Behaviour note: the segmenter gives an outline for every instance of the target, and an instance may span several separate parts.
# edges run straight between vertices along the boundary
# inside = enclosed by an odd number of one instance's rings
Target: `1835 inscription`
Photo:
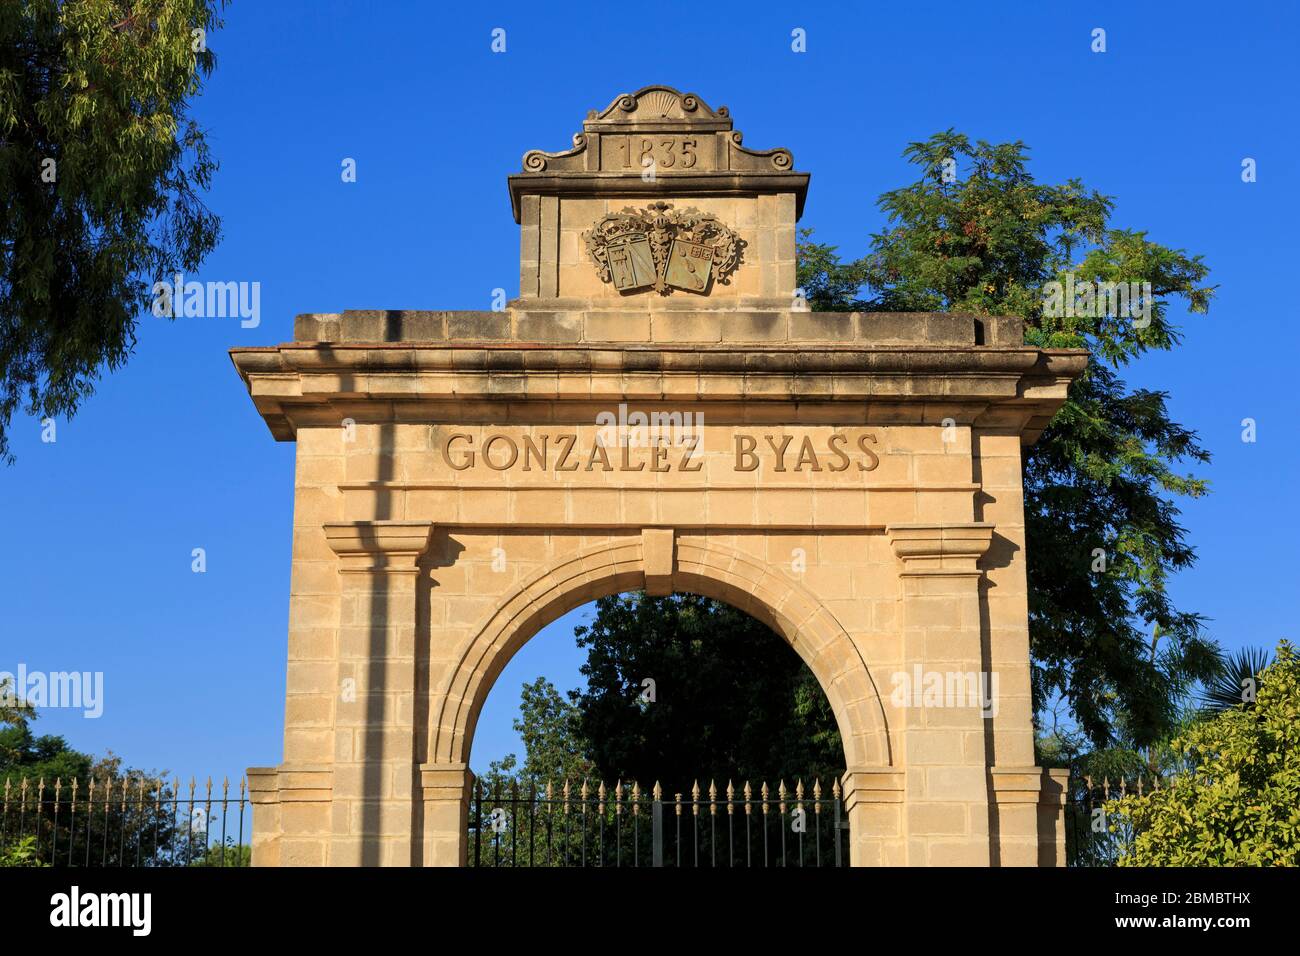
[[[701,162],[700,143],[698,136],[656,135],[647,134],[617,135],[606,134],[602,139],[602,150],[609,158],[606,168],[626,170],[677,170],[706,169],[710,164]]]

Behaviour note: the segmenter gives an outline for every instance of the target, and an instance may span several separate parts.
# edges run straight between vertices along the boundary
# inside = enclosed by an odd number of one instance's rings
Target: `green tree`
[[[577,708],[556,689],[553,683],[539,676],[534,682],[522,684],[519,715],[513,720],[513,729],[520,735],[525,754],[522,766],[514,753],[492,763],[479,782],[490,792],[498,784],[506,788],[511,784],[533,785],[543,791],[547,783],[555,784],[567,780],[577,782],[595,775],[595,767],[587,756],[589,745],[581,735]]]
[[[476,858],[496,865],[533,864],[563,865],[570,848],[566,841],[556,839],[556,816],[563,816],[563,786],[567,780],[576,799],[585,780],[595,787],[595,767],[587,757],[588,744],[579,734],[577,709],[543,676],[533,682],[522,684],[519,713],[512,725],[524,744],[525,754],[522,765],[514,753],[491,763],[475,782],[476,792],[470,808],[478,837],[477,857],[474,846],[470,847],[471,864]]]
[[[1213,675],[1201,692],[1199,702],[1207,716],[1212,716],[1239,705],[1252,707],[1257,686],[1258,675],[1272,664],[1271,658],[1267,651],[1261,648],[1244,648],[1222,659],[1220,669]]]
[[[30,725],[38,717],[35,709],[18,695],[11,680],[7,679],[0,686],[0,787],[6,779],[16,788],[24,777],[34,782],[42,778],[53,780],[57,778],[69,779],[88,776],[95,764],[93,756],[70,748],[65,738],[54,735],[35,736]]]
[[[1170,420],[1165,392],[1128,387],[1118,373],[1149,350],[1172,350],[1180,338],[1168,315],[1170,299],[1181,298],[1194,313],[1206,310],[1212,292],[1202,258],[1150,241],[1146,233],[1111,227],[1113,200],[1072,179],[1061,185],[1038,184],[1028,170],[1026,146],[1019,142],[993,145],[950,130],[909,146],[903,155],[920,170],[918,180],[879,198],[887,225],[871,237],[870,253],[856,263],[841,263],[833,247],[815,244],[805,232],[800,248],[799,281],[814,308],[877,311],[943,311],[981,316],[1014,315],[1024,319],[1026,344],[1047,348],[1087,347],[1093,359],[1050,426],[1027,454],[1024,469],[1033,687],[1038,710],[1060,696],[1088,740],[1100,747],[1116,741],[1119,723],[1138,748],[1163,738],[1178,722],[1182,692],[1217,669],[1216,646],[1203,635],[1201,616],[1175,607],[1167,588],[1170,574],[1193,563],[1195,555],[1179,522],[1177,498],[1203,495],[1207,484],[1179,467],[1209,461],[1193,432]],[[1104,283],[1150,283],[1145,308],[1128,314],[1111,300],[1102,309],[1053,309],[1053,285]],[[1154,628],[1161,638],[1153,655],[1145,635]]]
[[[0,459],[12,462],[7,428],[18,408],[43,417],[72,416],[103,370],[122,367],[134,347],[138,318],[149,306],[154,282],[197,267],[219,239],[219,220],[199,200],[216,168],[203,133],[188,116],[189,103],[216,62],[208,46],[225,0],[8,0],[0,5],[0,227]]]
[[[668,792],[715,780],[720,788],[749,778],[753,783],[819,779],[825,784],[843,774],[844,760],[840,736],[831,708],[814,675],[785,641],[756,619],[726,604],[690,593],[657,598],[635,593],[598,599],[592,625],[576,629],[579,646],[588,649],[582,672],[588,683],[586,690],[572,694],[579,716],[580,735],[603,779],[635,780],[647,787],[658,779]]]
[[[1125,866],[1300,866],[1300,658],[1286,641],[1278,645],[1276,661],[1258,674],[1258,695],[1253,707],[1241,702],[1209,719],[1196,722],[1171,743],[1187,769],[1165,781],[1161,789],[1118,801],[1111,810],[1112,828],[1126,837],[1119,863]]]
[[[0,846],[0,868],[9,867],[41,867],[50,865],[41,861],[34,836],[26,836],[8,845]]]
[[[73,749],[62,736],[52,735],[35,736],[30,727],[38,715],[7,680],[0,688],[0,791],[6,798],[6,812],[0,815],[0,830],[6,847],[22,858],[27,849],[14,850],[7,841],[20,831],[28,834],[35,865],[45,865],[55,856],[59,863],[85,861],[87,852],[97,862],[115,865],[147,859],[155,865],[181,865],[204,849],[188,833],[187,821],[176,819],[177,806],[184,810],[185,803],[172,803],[174,791],[157,773],[129,769],[112,752],[101,758]],[[76,821],[71,817],[74,791],[78,807]]]
[[[233,837],[227,837],[224,844],[218,840],[206,847],[201,856],[197,856],[188,864],[192,867],[251,867],[251,847],[247,844],[238,844]]]

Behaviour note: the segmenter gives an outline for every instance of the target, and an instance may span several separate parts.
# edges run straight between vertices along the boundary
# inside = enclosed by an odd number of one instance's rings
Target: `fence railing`
[[[236,793],[225,779],[216,793],[210,778],[202,788],[192,778],[186,792],[180,781],[110,778],[84,780],[6,778],[0,808],[0,858],[17,864],[68,867],[127,867],[250,866],[250,850],[244,839],[252,834],[246,780],[240,779]]]
[[[848,824],[837,779],[827,789],[817,780],[811,785],[710,785],[668,794],[659,785],[566,783],[543,786],[477,782],[473,790],[468,831],[470,865],[488,867],[704,867],[847,866]],[[49,780],[7,777],[0,800],[0,860],[59,867],[129,867],[246,866],[250,865],[251,811],[246,782],[215,784],[130,778]],[[1130,835],[1108,808],[1112,801],[1162,788],[1159,777],[1094,781],[1086,776],[1072,779],[1065,807],[1066,860],[1073,867],[1113,867]]]
[[[1066,858],[1068,867],[1108,867],[1116,865],[1124,846],[1131,841],[1133,835],[1127,825],[1111,811],[1111,803],[1130,795],[1141,795],[1162,789],[1159,776],[1152,775],[1112,781],[1106,776],[1098,783],[1090,775],[1071,779],[1065,810]]]
[[[837,779],[827,791],[815,780],[809,789],[799,780],[791,790],[782,781],[772,790],[767,783],[700,787],[697,781],[687,792],[665,793],[659,783],[644,791],[638,783],[592,784],[588,782],[521,786],[520,782],[475,783],[469,821],[469,865],[487,867],[691,867],[844,866],[848,863],[847,820]]]

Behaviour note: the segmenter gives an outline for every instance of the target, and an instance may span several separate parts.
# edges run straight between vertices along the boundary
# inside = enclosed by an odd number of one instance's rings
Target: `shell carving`
[[[639,101],[640,106],[652,115],[659,117],[666,117],[675,110],[679,102],[679,98],[677,94],[664,90],[654,90],[643,96]]]

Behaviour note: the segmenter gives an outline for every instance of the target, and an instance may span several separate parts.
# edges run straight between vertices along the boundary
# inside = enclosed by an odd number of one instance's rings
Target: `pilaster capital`
[[[440,800],[448,800],[468,803],[476,777],[465,763],[425,763],[418,766],[423,799],[427,801]]]
[[[995,766],[989,768],[990,783],[996,800],[999,804],[1028,803],[1059,808],[1064,805],[1068,792],[1069,770],[1056,768]]]
[[[902,803],[905,791],[904,772],[898,767],[886,766],[884,767],[852,767],[847,769],[842,778],[843,796],[846,810],[852,810],[856,805],[864,803]]]
[[[886,530],[892,548],[904,565],[902,575],[979,575],[977,561],[990,547],[994,525],[988,522],[946,524],[909,524],[889,525]]]
[[[418,522],[377,520],[326,524],[324,530],[328,543],[340,559],[340,572],[379,572],[403,574],[416,574],[418,561],[427,549],[433,526],[431,522]]]

